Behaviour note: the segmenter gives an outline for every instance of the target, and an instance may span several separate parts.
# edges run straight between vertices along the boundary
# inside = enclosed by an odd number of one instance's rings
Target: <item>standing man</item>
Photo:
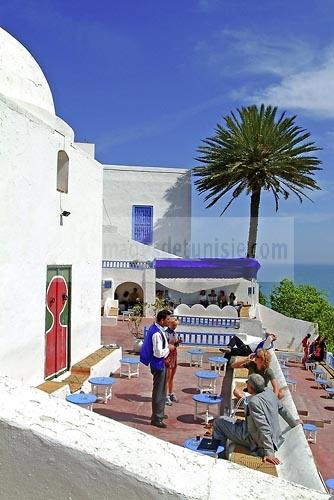
[[[277,398],[271,389],[266,388],[265,381],[261,375],[254,373],[248,376],[247,385],[247,391],[250,395],[245,406],[245,420],[238,420],[232,423],[228,416],[215,419],[213,427],[213,437],[222,441],[226,449],[226,440],[228,439],[233,442],[244,446],[255,452],[265,461],[276,465],[280,463],[279,459],[275,457],[275,452],[283,442],[283,438],[281,432],[279,422],[279,414],[288,423],[291,428],[303,423],[300,419],[295,419]]]
[[[153,376],[152,407],[151,425],[161,428],[167,427],[163,420],[165,416],[164,412],[166,400],[166,374],[165,359],[172,350],[176,349],[174,345],[168,344],[165,329],[168,325],[171,314],[168,310],[163,310],[158,312],[156,318],[156,322],[151,325],[146,334],[143,345],[141,349],[140,358],[141,362],[146,365],[150,364],[150,369]]]

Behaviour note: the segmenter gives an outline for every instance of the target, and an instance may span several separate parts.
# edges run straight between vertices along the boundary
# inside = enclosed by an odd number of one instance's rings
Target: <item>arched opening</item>
[[[119,308],[121,312],[125,311],[132,308],[136,304],[137,300],[143,302],[144,295],[143,290],[141,286],[134,282],[124,282],[116,287],[114,298],[119,300]]]
[[[68,193],[68,188],[69,166],[69,158],[66,152],[62,150],[60,150],[59,152],[58,150],[57,167],[57,191],[64,193]]]

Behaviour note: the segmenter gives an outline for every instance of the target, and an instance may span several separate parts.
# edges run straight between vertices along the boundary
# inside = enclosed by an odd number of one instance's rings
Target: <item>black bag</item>
[[[202,438],[197,448],[197,450],[206,450],[216,452],[220,444],[220,440],[211,438]]]

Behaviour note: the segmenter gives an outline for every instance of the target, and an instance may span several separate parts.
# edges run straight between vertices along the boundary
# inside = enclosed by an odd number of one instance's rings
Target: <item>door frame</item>
[[[67,364],[65,368],[58,372],[47,377],[45,375],[46,351],[46,332],[44,328],[44,380],[52,380],[60,376],[65,373],[70,369],[71,363],[71,314],[72,292],[72,265],[59,265],[53,264],[51,265],[47,265],[46,272],[46,280],[45,297],[50,283],[48,283],[48,272],[53,270],[56,271],[55,277],[59,275],[63,277],[58,271],[63,269],[68,271],[69,277],[68,283],[66,280],[68,291],[68,296],[69,298],[67,303],[68,311],[67,337]]]

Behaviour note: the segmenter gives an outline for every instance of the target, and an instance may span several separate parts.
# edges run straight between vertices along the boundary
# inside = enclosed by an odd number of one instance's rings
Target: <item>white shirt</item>
[[[267,350],[271,348],[273,340],[273,336],[272,335],[268,335],[264,342],[262,349],[263,349]],[[248,343],[249,348],[254,352],[257,347],[261,341],[262,340],[258,340],[256,341],[252,341]],[[244,343],[247,344],[247,342]]]
[[[158,358],[166,358],[169,353],[168,342],[164,328],[157,323],[155,323],[156,326],[159,330],[159,332],[154,333],[152,336],[153,351],[153,355]],[[165,340],[165,348],[163,348],[162,336],[162,334]]]

